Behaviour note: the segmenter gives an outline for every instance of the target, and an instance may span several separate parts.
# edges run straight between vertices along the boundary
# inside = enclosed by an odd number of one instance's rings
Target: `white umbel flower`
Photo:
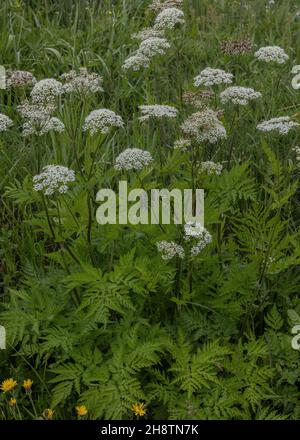
[[[185,23],[184,17],[184,13],[180,10],[176,8],[166,8],[161,11],[157,16],[155,20],[154,27],[154,29],[162,30],[167,29],[174,29],[175,25],[180,25]]]
[[[188,222],[184,227],[185,234],[184,238],[187,242],[191,242],[192,246],[190,250],[190,254],[192,257],[196,256],[212,241],[212,237],[210,233],[200,223],[194,222]]]
[[[180,138],[174,142],[174,149],[175,149],[182,151],[187,151],[191,145],[191,140],[189,139]]]
[[[4,132],[5,131],[13,125],[13,121],[7,116],[1,113],[0,114],[0,132]]]
[[[83,127],[83,131],[89,131],[91,135],[93,135],[98,132],[105,134],[109,132],[111,128],[115,127],[116,128],[122,128],[124,125],[122,118],[114,112],[108,109],[98,109],[91,112],[85,119]]]
[[[35,84],[30,94],[32,99],[33,103],[41,104],[54,102],[56,98],[63,94],[63,85],[58,81],[52,78],[48,78],[39,81]]]
[[[11,71],[13,72],[8,72],[8,74],[6,84],[7,88],[15,88],[34,85],[36,83],[36,79],[32,73],[27,71]]]
[[[212,174],[219,175],[220,175],[222,171],[223,167],[222,164],[213,162],[214,161],[204,161],[206,162],[201,162],[200,171],[203,172],[207,173],[209,175],[214,175]]]
[[[200,85],[208,86],[224,84],[230,84],[232,83],[233,75],[230,73],[226,73],[224,70],[207,67],[207,68],[200,72],[200,74],[194,78],[194,85],[197,87],[202,86]]]
[[[295,147],[291,149],[296,153],[296,161],[298,162],[298,166],[299,166],[300,158],[300,148],[299,146],[295,146]]]
[[[164,34],[162,30],[160,30],[149,27],[150,28],[145,28],[141,31],[137,33],[132,34],[131,37],[133,39],[140,40],[138,41],[143,41],[153,37],[162,37]]]
[[[255,89],[238,86],[231,86],[233,87],[229,87],[222,92],[221,91],[220,98],[222,103],[227,104],[225,103],[230,103],[240,105],[247,105],[250,101],[255,100],[261,98],[262,94],[260,92],[256,92]]]
[[[151,37],[141,42],[140,46],[137,52],[137,55],[141,55],[148,58],[151,58],[157,55],[164,55],[166,51],[167,50],[171,47],[169,42],[165,38],[157,37]]]
[[[55,117],[51,117],[49,118],[44,120],[36,121],[28,121],[23,124],[23,136],[26,137],[35,134],[39,136],[41,136],[51,131],[56,131],[54,132],[62,133],[65,129],[65,127],[62,121]]]
[[[138,52],[137,53],[131,56],[126,59],[125,60],[122,66],[123,69],[126,70],[138,71],[142,68],[148,68],[150,65],[150,59],[144,55]]]
[[[277,132],[282,135],[285,135],[289,133],[289,131],[299,126],[299,124],[291,120],[292,119],[288,116],[284,116],[280,117],[276,117],[266,121],[264,121],[257,125],[257,129],[262,132]]]
[[[182,259],[183,257],[184,259],[184,250],[182,246],[178,244],[173,241],[167,242],[169,241],[160,241],[156,243],[156,245],[158,250],[161,254],[161,258],[164,260],[169,260],[176,256],[177,256]]]
[[[202,223],[194,222],[189,222],[184,225],[185,240],[186,239],[190,237],[198,237],[202,235],[204,228],[201,224]]]
[[[50,131],[63,132],[65,128],[64,124],[57,118],[51,116],[55,110],[55,105],[49,103],[44,105],[38,104],[33,104],[26,102],[21,105],[17,107],[17,109],[25,120],[23,127],[23,136],[27,137],[34,134],[40,136],[49,132]]]
[[[65,193],[69,189],[68,186],[69,183],[75,181],[75,172],[67,167],[58,165],[48,165],[43,168],[42,173],[33,177],[34,189],[36,191],[43,191],[44,195],[52,195],[55,193]]]
[[[103,80],[101,76],[95,73],[88,73],[87,68],[80,68],[78,74],[74,69],[68,72],[61,75],[61,78],[66,82],[63,86],[63,90],[67,93],[91,94],[103,91],[103,89],[101,85]]]
[[[284,64],[289,58],[289,57],[281,47],[277,46],[267,46],[261,48],[253,54],[258,60],[263,61],[269,63],[269,62],[273,62],[279,64]]]
[[[151,154],[147,151],[136,148],[129,148],[120,153],[116,160],[115,169],[120,170],[135,170],[139,171],[150,164],[153,160]]]
[[[213,144],[223,139],[227,139],[227,133],[225,128],[222,124],[217,117],[216,113],[211,109],[208,108],[202,111],[194,113],[186,119],[183,123],[180,128],[184,135],[194,140],[198,143],[204,142],[208,142]]]
[[[43,121],[47,119],[52,115],[55,110],[55,105],[50,104],[44,105],[36,104],[32,104],[28,102],[24,102],[24,103],[17,107],[17,109],[20,113],[22,117],[31,121],[37,122],[39,121]]]
[[[175,107],[166,105],[161,105],[156,104],[152,105],[143,105],[139,106],[139,109],[142,115],[139,118],[140,121],[145,121],[150,119],[151,118],[176,118],[178,114],[178,110]]]

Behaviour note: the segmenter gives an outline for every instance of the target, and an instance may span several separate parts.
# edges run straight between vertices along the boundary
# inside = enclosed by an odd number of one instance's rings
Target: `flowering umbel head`
[[[222,171],[223,167],[222,164],[213,162],[214,161],[205,161],[200,163],[200,172],[205,173],[208,175],[214,175],[212,174],[219,175],[220,175]]]
[[[180,9],[174,8],[165,8],[158,14],[155,20],[154,27],[154,29],[163,30],[170,29],[174,29],[176,25],[180,25],[185,23],[184,17],[184,13]]]
[[[200,72],[200,74],[194,78],[194,84],[197,88],[198,87],[202,85],[205,86],[209,86],[225,84],[230,84],[232,83],[233,75],[230,73],[228,73],[221,69],[217,69],[208,67],[207,68]]]
[[[13,125],[13,121],[7,116],[3,114],[0,113],[0,132],[4,132],[5,131]]]
[[[161,254],[161,258],[164,260],[169,260],[176,256],[177,256],[182,259],[184,258],[184,248],[180,245],[176,243],[173,241],[167,242],[169,241],[158,241],[160,242],[156,242],[157,249],[160,254]]]
[[[63,87],[61,83],[53,78],[47,78],[37,82],[34,86],[30,94],[32,99],[32,103],[41,104],[51,103],[55,102],[56,98],[63,94]]]
[[[263,61],[268,63],[272,62],[278,64],[284,64],[289,58],[289,57],[281,47],[277,46],[265,46],[267,47],[262,47],[257,51],[256,51],[254,55],[258,60]]]
[[[136,403],[132,405],[131,409],[133,413],[137,416],[141,416],[142,417],[146,415],[147,411],[147,410],[144,403]]]
[[[1,391],[3,391],[5,393],[12,391],[17,385],[17,381],[16,381],[12,378],[8,378],[10,379],[6,379],[1,383],[0,387]]]
[[[91,135],[93,135],[99,132],[103,134],[107,134],[113,127],[118,128],[122,128],[124,125],[122,118],[114,112],[108,109],[102,108],[103,109],[98,109],[91,112],[86,118],[83,127],[83,131],[89,131]]]
[[[151,37],[141,42],[140,46],[136,54],[141,55],[148,58],[151,58],[157,55],[164,55],[166,51],[167,50],[171,47],[170,44],[166,38],[160,37]]]
[[[146,56],[142,54],[137,51],[134,55],[128,57],[124,62],[122,66],[123,69],[126,70],[138,71],[142,68],[148,68],[150,65],[150,59]]]
[[[234,40],[230,40],[222,41],[220,44],[220,48],[222,53],[230,55],[238,55],[247,53],[251,51],[252,47],[252,46],[251,42],[249,38],[244,38],[246,39]]]
[[[68,186],[69,183],[75,181],[75,173],[74,171],[63,166],[57,165],[49,165],[44,167],[42,173],[33,177],[34,189],[36,191],[43,191],[45,195],[52,195],[55,193],[65,193],[69,189]]]
[[[286,135],[293,129],[299,126],[299,124],[295,122],[288,116],[283,116],[279,117],[271,118],[270,120],[264,121],[257,125],[257,129],[262,132],[272,132],[277,133],[281,135]]]
[[[17,71],[19,70],[15,71],[8,72],[6,84],[7,88],[16,88],[35,85],[34,84],[36,83],[36,79],[32,73],[27,71]]]
[[[116,159],[115,169],[120,170],[134,170],[139,171],[151,163],[153,159],[150,152],[136,148],[128,148],[121,153]]]
[[[33,104],[26,101],[16,108],[25,120],[23,127],[23,136],[29,136],[34,134],[40,136],[41,136],[51,131],[55,131],[60,133],[64,131],[65,127],[63,123],[57,118],[52,116],[52,115],[55,110],[55,106],[53,103],[39,104]]]
[[[210,90],[200,90],[202,91],[192,92],[188,91],[188,92],[183,93],[182,99],[185,104],[202,109],[206,107],[207,107],[207,102],[213,98],[214,94],[214,92]]]
[[[131,38],[134,39],[141,41],[143,41],[153,37],[161,37],[164,35],[163,31],[159,30],[149,27],[150,28],[145,28],[139,32],[131,35]]]
[[[190,252],[190,256],[193,257],[197,256],[212,240],[212,236],[211,235],[206,228],[199,223],[195,222],[189,222],[184,226],[184,230],[185,234],[184,237],[185,241],[191,245]]]
[[[233,87],[229,87],[222,92],[221,91],[220,98],[222,103],[224,104],[231,103],[233,104],[245,106],[246,105],[251,101],[258,99],[262,97],[262,95],[260,92],[256,92],[255,89],[238,86],[231,86]]]
[[[63,86],[64,91],[67,93],[74,93],[86,95],[87,94],[91,94],[103,91],[102,84],[102,77],[95,73],[89,73],[85,67],[79,69],[79,72],[72,70],[68,72],[61,75],[61,79],[66,83]]]
[[[211,109],[207,108],[202,111],[194,113],[187,118],[183,123],[180,128],[185,137],[187,137],[197,142],[197,143],[206,142],[213,144],[227,137],[227,133],[225,128],[219,120],[217,115],[215,111]]]
[[[141,122],[149,120],[151,118],[176,118],[178,113],[178,111],[175,107],[167,105],[163,105],[155,104],[153,105],[143,105],[139,106],[139,109],[142,115],[142,116],[138,117]]]

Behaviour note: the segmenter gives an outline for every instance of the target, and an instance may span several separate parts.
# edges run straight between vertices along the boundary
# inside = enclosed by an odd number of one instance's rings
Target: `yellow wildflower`
[[[54,413],[55,411],[49,408],[48,408],[44,410],[42,414],[44,419],[48,420],[52,420],[53,419]]]
[[[9,406],[14,407],[16,406],[17,402],[16,398],[11,397],[9,401],[8,402]]]
[[[16,382],[13,378],[8,378],[10,379],[5,379],[1,384],[0,388],[4,393],[9,392],[13,390],[17,384],[17,380]]]
[[[88,411],[86,407],[82,405],[83,406],[76,406],[76,412],[78,417],[82,417],[86,415]]]
[[[30,391],[31,387],[33,383],[34,382],[30,379],[27,379],[23,381],[23,387],[26,392]]]
[[[145,416],[147,411],[144,403],[135,403],[134,405],[133,403],[131,410],[132,408],[133,413],[137,416]]]

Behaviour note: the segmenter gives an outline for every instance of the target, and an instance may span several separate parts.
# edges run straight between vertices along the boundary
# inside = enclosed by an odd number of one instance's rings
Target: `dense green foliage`
[[[59,102],[59,116],[66,126],[65,132],[23,138],[21,130],[22,119],[15,109],[31,90],[0,90],[1,112],[13,119],[14,127],[0,134],[1,235],[0,240],[0,322],[7,330],[7,350],[0,350],[0,380],[11,377],[19,382],[15,390],[20,414],[8,406],[8,393],[0,395],[0,418],[31,418],[40,416],[45,408],[53,408],[58,419],[75,418],[74,407],[79,404],[87,406],[89,418],[134,418],[131,408],[135,402],[145,402],[149,419],[300,419],[300,354],[291,347],[291,327],[300,323],[299,169],[293,149],[299,142],[299,128],[284,137],[260,134],[256,127],[259,121],[286,114],[298,119],[300,92],[291,87],[292,67],[300,62],[300,20],[296,15],[298,1],[287,0],[267,9],[265,0],[237,1],[190,0],[184,2],[185,24],[167,33],[171,48],[164,56],[156,57],[149,69],[133,72],[122,69],[123,61],[139,44],[130,35],[152,25],[155,13],[148,10],[148,0],[48,1],[23,1],[3,0],[0,7],[0,63],[7,68],[32,71],[37,78],[59,78],[62,73],[83,66],[103,76],[103,92],[88,97],[68,96]],[[175,240],[182,235],[182,226],[135,225],[99,225],[96,220],[96,194],[100,187],[116,189],[120,177],[127,178],[130,187],[161,188],[191,188],[193,184],[205,189],[205,226],[213,237],[212,242],[191,262],[162,259],[155,246],[157,240]],[[252,88],[262,93],[262,98],[240,109],[236,116],[232,106],[222,106],[218,88],[212,107],[224,110],[222,120],[229,137],[216,145],[202,145],[197,149],[198,160],[222,162],[224,168],[221,175],[201,174],[191,177],[191,154],[173,149],[174,141],[180,137],[180,124],[195,110],[183,100],[183,92],[194,91],[193,78],[207,66],[218,67],[234,74],[234,84]],[[53,163],[64,165],[76,171],[76,181],[64,196],[44,198],[32,188],[32,178],[44,166]],[[124,118],[124,128],[103,136],[92,137],[82,132],[83,120],[92,110],[103,107],[113,110]],[[113,168],[116,155],[129,146],[148,149],[156,160],[138,176],[134,173],[123,174]],[[145,104],[172,104],[180,111],[177,120],[155,120],[140,124],[138,106]],[[280,66],[259,63],[253,56],[254,50],[267,45],[279,45],[290,55],[288,62]],[[250,53],[233,57],[220,52],[220,42],[229,38],[239,39],[249,36],[254,48]],[[32,396],[36,413],[20,385],[25,378],[33,379]]]

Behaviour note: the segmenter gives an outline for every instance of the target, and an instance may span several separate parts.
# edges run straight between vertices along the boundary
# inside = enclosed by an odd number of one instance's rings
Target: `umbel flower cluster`
[[[295,146],[293,149],[294,153],[295,151],[296,157],[296,161],[298,162],[298,166],[299,166],[300,160],[300,148],[299,146]]]
[[[257,129],[262,132],[276,132],[282,135],[286,135],[287,134],[293,129],[299,126],[299,124],[291,120],[292,119],[288,116],[284,116],[280,117],[277,117],[269,119],[271,120],[264,121],[257,125]]]
[[[150,164],[153,160],[152,156],[151,156],[150,152],[136,148],[128,148],[120,153],[118,157],[116,158],[115,169],[120,170],[134,170],[139,171]]]
[[[187,255],[191,257],[195,257],[212,241],[212,237],[210,233],[200,223],[194,222],[188,222],[184,227],[184,238],[185,246],[180,245],[173,241],[160,241],[156,242],[157,249],[161,254],[162,259],[169,260],[177,256],[182,259]]]
[[[143,105],[139,106],[139,110],[140,110],[142,116],[138,117],[141,122],[151,119],[149,118],[176,118],[178,113],[178,111],[175,107],[166,105],[160,105],[156,104],[154,105]]]
[[[95,73],[89,73],[86,68],[80,68],[78,73],[74,70],[70,70],[70,71],[61,75],[61,79],[66,83],[62,86],[65,93],[77,93],[82,95],[91,94],[104,91],[101,85],[103,80],[102,77]]]
[[[247,39],[235,40],[229,40],[223,41],[220,43],[220,47],[221,51],[223,54],[234,55],[239,55],[247,53],[251,51],[252,47],[252,45],[250,39],[246,38]]]
[[[219,175],[221,174],[223,169],[223,165],[219,163],[216,163],[212,161],[205,161],[200,164],[200,172],[203,172],[209,175],[214,175],[212,174]]]
[[[35,84],[31,92],[31,98],[33,103],[38,104],[43,104],[54,103],[57,98],[62,95],[64,91],[63,89],[63,85],[58,81],[53,78],[47,78],[39,81]]]
[[[52,116],[55,110],[55,104],[47,104],[43,105],[39,104],[32,104],[28,102],[25,102],[17,108],[21,115],[25,121],[23,124],[23,136],[35,135],[42,136],[50,131],[63,132],[65,128],[63,123],[57,118]]]
[[[180,138],[174,142],[174,149],[177,149],[183,151],[187,151],[191,145],[191,140],[189,139]]]
[[[193,106],[197,108],[204,108],[207,104],[208,101],[214,96],[214,92],[210,90],[200,90],[202,91],[194,92],[185,92],[182,97],[184,103]]]
[[[43,191],[44,195],[50,196],[56,193],[63,193],[67,192],[69,183],[75,181],[75,172],[67,167],[58,165],[48,165],[43,168],[42,173],[33,177],[34,189],[36,191]]]
[[[41,136],[51,131],[56,131],[54,132],[62,133],[65,129],[65,127],[63,123],[56,117],[48,117],[50,118],[41,119],[37,122],[35,123],[31,121],[24,122],[23,127],[23,135],[24,137],[29,136],[35,134],[39,136]]]
[[[170,48],[170,45],[166,38],[160,37],[149,37],[149,38],[142,41],[139,48],[138,55],[141,55],[149,59],[157,55],[162,55],[164,54],[166,50]]]
[[[230,73],[226,73],[224,70],[220,69],[215,69],[208,67],[201,71],[199,75],[194,78],[194,84],[197,88],[198,87],[202,85],[206,86],[210,86],[224,84],[230,84],[232,83],[233,75]]]
[[[237,86],[231,86],[233,87],[229,87],[222,92],[221,92],[220,96],[221,102],[225,104],[230,103],[245,106],[251,101],[261,98],[262,94],[260,92],[256,92],[254,89],[250,88],[243,87]]]
[[[148,68],[152,58],[158,55],[164,55],[171,46],[167,39],[165,37],[164,32],[184,23],[184,15],[182,11],[175,7],[165,7],[158,9],[161,11],[155,18],[153,27],[148,27],[137,33],[132,34],[132,38],[140,41],[140,45],[138,49],[123,62],[123,69],[128,70],[138,71],[142,68]]]
[[[103,108],[101,109],[93,110],[85,119],[83,127],[83,131],[89,131],[91,135],[93,135],[99,132],[103,134],[107,134],[110,130],[110,129],[114,127],[118,128],[122,128],[124,125],[122,118],[114,112],[108,109]]]
[[[215,111],[209,108],[202,111],[194,113],[185,120],[181,126],[181,130],[184,135],[185,136],[199,143],[204,142],[208,142],[213,144],[227,137],[226,129],[225,128],[218,118]]]
[[[167,242],[169,241],[160,241],[156,243],[157,249],[161,254],[161,258],[164,260],[169,260],[176,256],[176,254],[179,258],[183,259],[185,255],[184,248],[180,245],[176,243],[173,241]]]
[[[190,255],[193,257],[197,256],[212,240],[212,236],[200,223],[194,222],[188,222],[184,227],[185,234],[184,237],[185,241],[192,244],[190,251]]]
[[[11,73],[9,80],[12,86],[16,86],[27,83],[31,81],[34,85],[30,93],[31,101],[25,101],[16,108],[23,118],[23,136],[27,136],[34,135],[41,136],[51,131],[60,133],[64,131],[65,127],[62,121],[54,115],[58,107],[57,99],[64,94],[75,93],[85,95],[102,91],[102,77],[95,73],[89,73],[86,68],[80,68],[79,72],[72,70],[61,75],[64,84],[53,78],[49,78],[43,79],[37,82],[30,72],[16,71]],[[83,127],[83,131],[89,131],[92,135],[98,132],[106,134],[114,127],[122,128],[124,124],[122,118],[112,111],[107,109],[100,109],[92,111],[86,118]],[[13,122],[4,115],[1,118],[1,131],[7,130]]]
[[[26,101],[17,108],[24,120],[23,127],[23,136],[37,135],[41,136],[51,131],[55,131],[60,133],[64,131],[65,127],[62,121],[57,118],[52,116],[56,109],[57,103],[56,105],[57,98],[63,94],[63,87],[60,82],[52,78],[48,78],[36,82],[30,94],[31,98],[31,102]]]
[[[265,46],[267,47],[262,47],[257,51],[253,54],[258,60],[263,61],[268,63],[273,62],[279,64],[284,64],[289,58],[289,57],[281,47],[277,46]]]
[[[13,121],[7,116],[1,113],[0,114],[0,132],[4,132],[5,131],[13,125]]]
[[[163,37],[164,33],[163,31],[149,27],[150,28],[145,28],[141,31],[137,33],[132,34],[131,37],[132,39],[136,39],[140,41],[142,41],[146,40],[150,38],[157,37]]]
[[[17,71],[12,71],[7,73],[6,87],[9,88],[16,88],[35,85],[34,84],[36,83],[36,79],[32,73],[31,72],[25,71],[15,70]]]
[[[154,23],[154,29],[161,30],[169,29],[173,29],[176,25],[179,25],[184,24],[185,20],[184,19],[184,14],[180,9],[174,8],[166,8],[161,11],[157,16]]]

